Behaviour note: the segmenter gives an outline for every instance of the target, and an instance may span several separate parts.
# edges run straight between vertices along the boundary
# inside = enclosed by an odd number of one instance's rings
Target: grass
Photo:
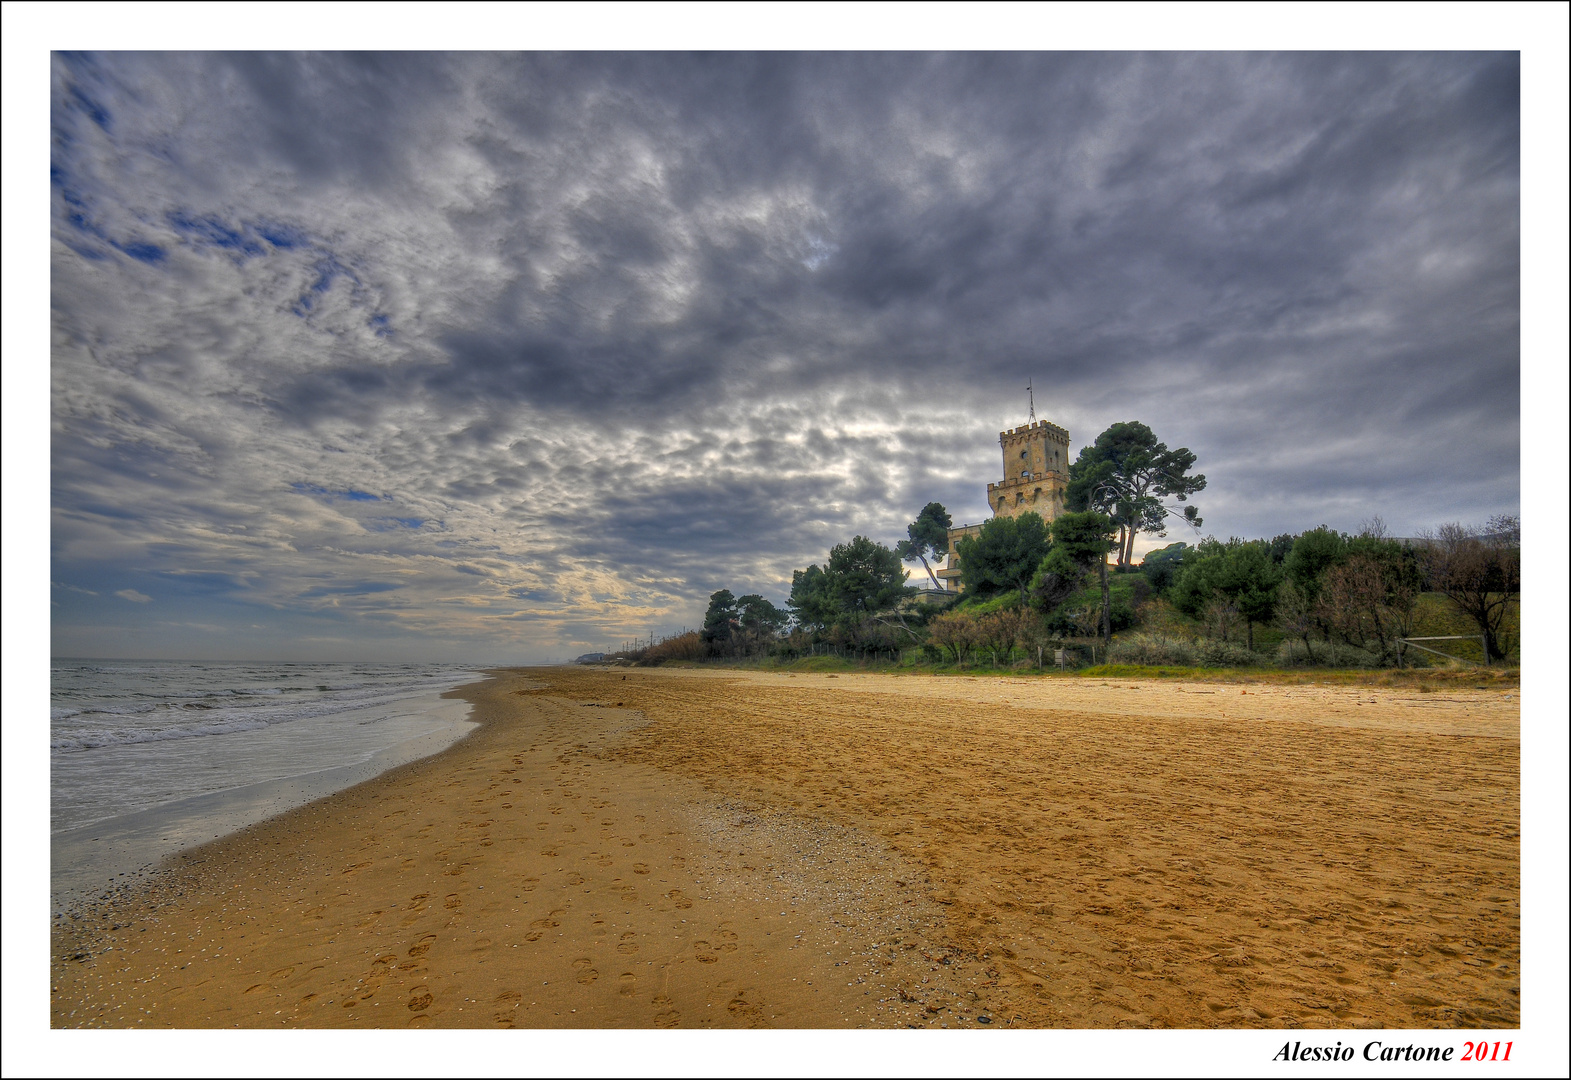
[[[1520,686],[1519,667],[1465,668],[1440,667],[1420,669],[1318,669],[1155,667],[1136,665],[1100,665],[1081,669],[1075,673],[1077,677],[1088,678],[1182,679],[1186,681],[1283,685],[1317,685],[1410,688],[1425,692],[1441,689],[1513,689]]]
[[[960,667],[951,661],[940,663],[897,664],[887,660],[860,661],[833,656],[811,656],[791,660],[765,659],[667,663],[665,667],[758,670],[785,673],[864,673],[966,677],[1002,677],[1060,679],[1149,679],[1234,684],[1349,686],[1400,688],[1426,692],[1461,689],[1515,689],[1520,687],[1519,667],[1395,669],[1340,669],[1216,668],[1106,664],[1062,672],[1050,668],[1039,672],[1034,666],[1015,668],[976,666]]]

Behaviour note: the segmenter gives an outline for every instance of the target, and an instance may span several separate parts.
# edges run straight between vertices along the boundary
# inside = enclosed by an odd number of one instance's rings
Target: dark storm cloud
[[[715,587],[784,596],[792,572],[858,531],[891,542],[929,499],[974,522],[998,469],[996,431],[1024,420],[1024,383],[1034,380],[1039,414],[1070,428],[1076,450],[1112,422],[1138,418],[1199,455],[1207,530],[1256,536],[1382,516],[1399,532],[1514,508],[1518,498],[1518,62],[1515,54],[123,54],[55,56],[53,119],[55,578],[63,587],[152,595],[173,570],[192,575],[184,595],[231,590],[271,618],[387,618],[391,633],[510,643],[539,655],[692,622]]]

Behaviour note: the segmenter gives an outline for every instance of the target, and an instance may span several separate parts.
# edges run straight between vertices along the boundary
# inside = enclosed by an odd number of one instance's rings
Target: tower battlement
[[[1006,430],[1000,433],[1000,442],[1028,439],[1042,435],[1067,445],[1070,436],[1066,429],[1047,421],[1036,421],[1036,422]]]

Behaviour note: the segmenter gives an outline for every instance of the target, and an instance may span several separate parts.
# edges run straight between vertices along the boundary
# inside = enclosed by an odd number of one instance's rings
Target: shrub
[[[640,666],[656,666],[667,661],[696,661],[702,657],[704,650],[704,644],[698,631],[688,631],[681,634],[666,638],[656,644],[629,654],[629,660]]]
[[[1311,660],[1302,639],[1285,639],[1280,644],[1278,652],[1278,662],[1285,666],[1317,666],[1343,668],[1378,668],[1388,665],[1379,654],[1347,644],[1322,641],[1313,643]]]
[[[1109,656],[1109,663],[1134,664],[1148,666],[1177,666],[1223,668],[1260,666],[1266,662],[1263,657],[1240,645],[1213,640],[1191,640],[1164,634],[1138,634],[1119,640],[1112,645]]]
[[[1195,666],[1194,642],[1164,634],[1140,634],[1121,639],[1113,643],[1109,651],[1109,662],[1150,666],[1160,665]]]

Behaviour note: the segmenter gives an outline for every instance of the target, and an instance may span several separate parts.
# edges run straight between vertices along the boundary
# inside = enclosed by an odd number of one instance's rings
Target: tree
[[[1112,424],[1091,446],[1085,447],[1070,468],[1070,481],[1066,493],[1066,506],[1074,511],[1097,510],[1108,514],[1119,528],[1118,569],[1124,569],[1131,564],[1135,536],[1142,531],[1164,537],[1168,515],[1179,512],[1161,501],[1170,497],[1182,502],[1207,486],[1204,475],[1187,475],[1197,459],[1186,447],[1170,451],[1145,424],[1133,421]],[[1187,506],[1181,511],[1183,519],[1197,529],[1203,523],[1195,506]]]
[[[1345,558],[1348,543],[1340,534],[1322,525],[1298,536],[1283,561],[1283,568],[1286,576],[1311,604],[1318,598],[1321,581],[1327,571]]]
[[[824,630],[836,621],[837,609],[830,591],[828,578],[823,569],[815,564],[793,573],[792,589],[786,604],[798,626],[810,633]]]
[[[850,542],[833,547],[824,567],[814,565],[794,573],[792,591],[787,605],[802,628],[817,631],[836,630],[860,642],[868,636],[868,622],[887,625],[890,618],[912,637],[916,637],[895,609],[901,600],[915,591],[906,584],[907,574],[894,550],[859,535]]]
[[[957,545],[963,583],[966,589],[981,597],[988,597],[1008,589],[1018,590],[1024,605],[1028,586],[1050,547],[1047,525],[1040,516],[1031,511],[1015,517],[995,517],[986,522],[977,536],[962,538]]]
[[[1167,589],[1174,583],[1187,555],[1193,552],[1194,548],[1184,542],[1180,541],[1146,553],[1141,564],[1142,571],[1153,588],[1159,591]]]
[[[1113,525],[1109,516],[1093,511],[1063,513],[1050,526],[1051,547],[1039,565],[1030,583],[1032,593],[1044,611],[1050,612],[1078,590],[1093,568],[1099,568],[1102,597],[1101,626],[1104,640],[1111,640],[1111,600],[1105,557],[1112,546]]]
[[[967,656],[978,642],[978,628],[976,620],[963,612],[950,611],[934,616],[929,623],[929,640],[941,648],[951,649],[957,663],[963,665]]]
[[[700,634],[702,640],[714,654],[724,653],[729,648],[738,626],[738,612],[733,594],[729,590],[723,589],[712,594]]]
[[[760,594],[747,594],[737,599],[735,605],[738,627],[737,637],[745,651],[761,651],[778,637],[789,621],[789,613],[778,608]]]
[[[1280,586],[1275,611],[1276,626],[1285,634],[1303,641],[1309,663],[1313,664],[1315,660],[1310,637],[1311,632],[1317,625],[1312,604],[1291,579],[1285,579]]]
[[[869,616],[891,609],[914,590],[906,584],[908,574],[901,565],[901,559],[893,550],[865,537],[857,536],[850,543],[838,545],[831,550],[825,571],[829,582],[830,595],[841,609],[855,617]]]
[[[1272,616],[1278,589],[1282,579],[1282,571],[1271,558],[1269,544],[1261,541],[1239,543],[1227,552],[1213,581],[1213,587],[1233,605],[1246,622],[1248,648],[1253,651],[1253,628],[1256,623],[1269,621]]]
[[[1399,617],[1388,605],[1389,590],[1387,578],[1379,561],[1367,553],[1357,553],[1330,569],[1322,581],[1316,609],[1324,623],[1350,644],[1365,649],[1377,641],[1379,654],[1385,655],[1392,646],[1392,639],[1400,634]]]
[[[936,559],[941,558],[946,554],[948,545],[948,532],[952,523],[950,515],[940,503],[930,501],[908,527],[908,539],[898,542],[895,549],[902,561],[920,561],[933,584],[934,588],[943,589],[927,560],[930,555]]]
[[[1253,647],[1253,625],[1271,618],[1283,571],[1271,560],[1268,542],[1233,538],[1224,543],[1208,537],[1195,550],[1194,557],[1186,559],[1171,592],[1173,603],[1188,614],[1202,618],[1225,642],[1231,628],[1239,617],[1246,621],[1249,647]]]
[[[1105,566],[1105,556],[1112,546],[1112,523],[1106,516],[1095,512],[1070,512],[1059,516],[1050,527],[1052,546],[1037,568],[1030,584],[1030,597],[1043,612],[1050,612],[1071,595],[1081,588],[1088,574],[1100,563]]]
[[[1501,646],[1500,631],[1510,607],[1520,596],[1520,521],[1516,515],[1501,515],[1492,519],[1476,533],[1455,522],[1443,525],[1436,532],[1424,534],[1426,543],[1419,555],[1433,589],[1444,594],[1457,610],[1474,621],[1484,637],[1487,659],[1506,659],[1506,652]]]

